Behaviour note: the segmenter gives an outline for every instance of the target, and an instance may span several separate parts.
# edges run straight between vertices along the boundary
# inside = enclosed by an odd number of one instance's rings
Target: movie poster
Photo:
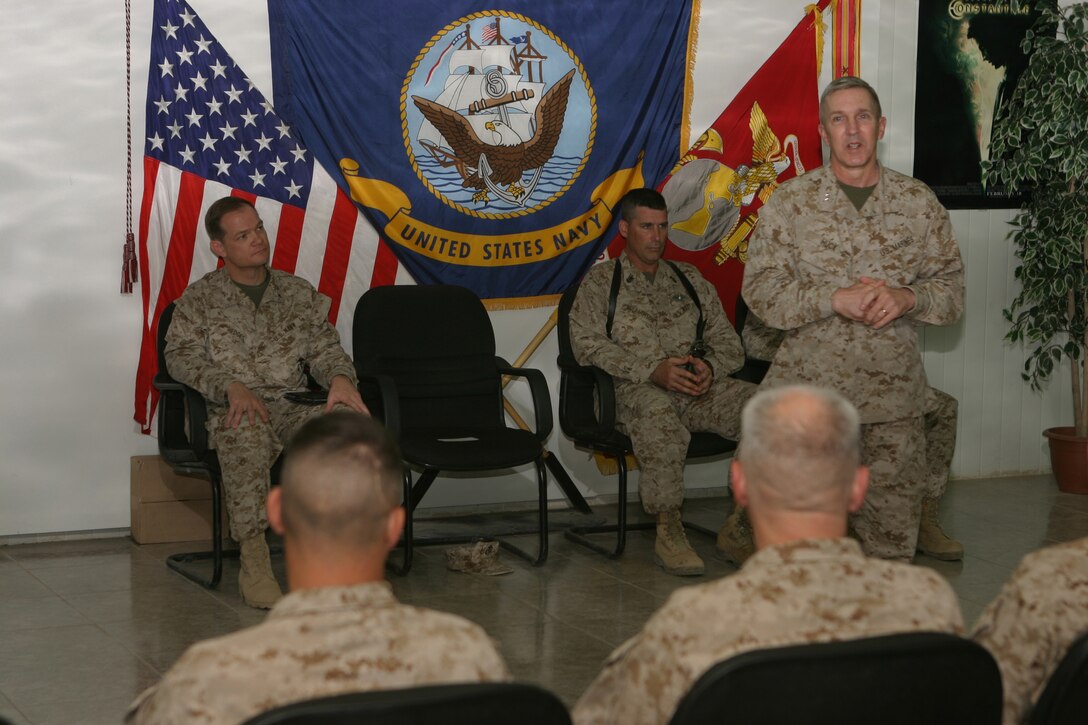
[[[914,176],[927,183],[948,209],[1014,208],[1021,205],[1018,197],[1009,195],[1004,189],[982,184],[980,163],[988,158],[992,124],[1010,98],[1029,60],[1020,48],[1026,32],[1038,17],[1037,5],[1049,0],[1027,0],[999,2],[966,2],[962,0],[926,0],[920,3],[916,94]]]

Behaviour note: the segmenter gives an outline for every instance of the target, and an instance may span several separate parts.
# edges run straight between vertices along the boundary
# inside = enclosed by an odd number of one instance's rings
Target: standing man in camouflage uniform
[[[212,252],[223,260],[224,265],[191,285],[179,299],[166,337],[165,358],[171,376],[201,392],[208,401],[208,431],[211,444],[218,452],[231,533],[241,548],[240,590],[247,605],[260,608],[270,608],[282,594],[272,572],[266,540],[265,501],[269,486],[269,470],[291,433],[323,408],[286,401],[285,393],[306,388],[306,369],[329,391],[326,412],[339,404],[363,413],[368,412],[357,390],[354,365],[341,347],[338,334],[327,320],[330,301],[303,279],[269,268],[269,240],[255,207],[243,198],[227,197],[212,204],[204,216]]]
[[[771,386],[794,382],[817,384],[837,390],[858,406],[863,426],[863,448],[874,479],[868,498],[852,522],[868,555],[909,561],[915,553],[925,478],[924,407],[926,384],[916,329],[918,324],[951,324],[963,311],[963,266],[947,212],[923,183],[879,165],[875,154],[886,125],[875,91],[860,78],[846,77],[832,81],[822,95],[820,135],[830,149],[830,163],[783,184],[763,207],[746,264],[743,289],[750,308],[770,326],[787,332],[764,383]]]
[[[680,511],[683,500],[683,468],[691,430],[711,431],[735,440],[739,432],[739,412],[757,386],[727,377],[743,365],[744,356],[740,341],[725,315],[715,289],[692,265],[661,260],[667,239],[668,217],[665,199],[653,189],[631,190],[620,202],[619,232],[626,240],[625,252],[612,264],[598,264],[589,271],[581,285],[570,314],[571,344],[580,363],[599,367],[615,378],[618,423],[630,438],[640,466],[639,493],[646,512],[658,516],[655,561],[671,575],[700,575],[705,565],[686,539]],[[620,281],[610,333],[607,329],[615,265],[619,265]],[[706,321],[702,341],[696,341],[699,319]]]
[[[386,557],[401,535],[406,513],[400,503],[402,467],[399,451],[383,427],[366,416],[345,409],[311,420],[301,428],[286,452],[281,485],[268,494],[268,515],[274,530],[283,535],[290,593],[278,602],[262,624],[193,646],[181,656],[159,683],[142,694],[130,708],[127,723],[234,725],[283,704],[341,693],[411,687],[415,685],[508,680],[508,671],[493,643],[479,627],[459,617],[398,603],[383,575]]]
[[[740,447],[731,467],[734,495],[750,512],[758,550],[738,572],[714,582],[678,589],[635,637],[617,648],[572,712],[575,725],[665,725],[682,698],[699,677],[718,662],[749,650],[794,644],[843,640],[910,631],[936,631],[962,634],[963,624],[957,598],[945,580],[930,569],[866,558],[857,542],[845,536],[847,514],[861,506],[868,482],[868,469],[860,465],[858,412],[836,392],[805,386],[789,386],[759,392],[744,409]]]
[[[990,651],[997,661],[1001,672],[1004,696],[1003,725],[1019,725],[1041,694],[1046,684],[1073,641],[1088,630],[1088,537],[1045,548],[1026,555],[993,602],[986,608],[975,625],[972,637]]]
[[[926,390],[923,417],[926,463],[924,488],[916,548],[919,552],[941,560],[952,561],[962,559],[964,554],[963,544],[950,537],[941,527],[938,515],[940,503],[946,489],[955,448],[957,432],[958,403],[955,398],[929,385]],[[740,331],[747,358],[772,362],[785,334],[784,331],[767,327],[757,316],[749,312]],[[754,551],[750,528],[742,507],[736,506],[719,534],[718,545],[724,556],[739,565]]]

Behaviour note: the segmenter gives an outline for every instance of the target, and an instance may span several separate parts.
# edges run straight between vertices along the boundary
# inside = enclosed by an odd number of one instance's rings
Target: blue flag
[[[269,0],[275,107],[305,145],[351,197],[418,283],[461,284],[486,299],[530,298],[559,293],[580,279],[608,241],[618,199],[630,188],[657,185],[679,158],[680,125],[691,16],[691,1],[630,0],[545,3],[511,0],[497,8],[476,0],[418,0],[399,4],[334,0]]]

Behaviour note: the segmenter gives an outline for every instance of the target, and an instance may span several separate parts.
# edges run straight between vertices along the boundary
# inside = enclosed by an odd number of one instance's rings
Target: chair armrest
[[[614,381],[611,375],[596,366],[572,364],[560,362],[561,378],[559,412],[561,426],[568,436],[575,439],[587,437],[594,440],[602,440],[614,434],[616,427],[616,402]]]
[[[373,415],[381,420],[394,439],[399,442],[401,434],[399,400],[396,383],[391,376],[383,374],[369,374],[357,370],[359,392]],[[375,386],[377,390],[377,399],[375,399],[374,392]]]
[[[207,408],[204,396],[196,390],[176,380],[164,371],[158,371],[153,380],[153,386],[162,393],[158,418],[160,449],[165,441],[177,441],[179,435],[187,440],[189,446],[195,455],[202,458],[210,452],[207,429]],[[183,416],[180,420],[172,417],[166,407],[167,400],[179,400],[183,405]],[[168,428],[171,424],[183,426],[183,430],[179,431]]]
[[[516,368],[500,357],[495,357],[496,365],[500,374],[515,377],[522,377],[529,383],[533,402],[535,422],[535,434],[542,442],[547,439],[553,428],[552,406],[546,380],[542,372],[533,368]]]
[[[771,363],[767,361],[746,356],[745,362],[741,369],[738,370],[728,376],[737,379],[746,381],[756,384],[760,384],[768,371]]]

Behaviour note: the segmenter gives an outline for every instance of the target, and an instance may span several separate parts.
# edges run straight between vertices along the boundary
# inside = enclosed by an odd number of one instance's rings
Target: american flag
[[[497,36],[498,28],[498,21],[493,21],[485,26],[482,32],[482,41],[486,43],[492,41]]]
[[[346,350],[351,351],[351,320],[356,300],[370,286],[412,282],[378,235],[282,120],[184,0],[155,0],[147,99],[143,197],[140,210],[139,255],[144,316],[143,338],[136,382],[134,419],[149,433],[158,397],[151,384],[157,368],[156,339],[158,315],[192,282],[218,266],[203,229],[203,215],[212,202],[229,194],[253,201],[266,226],[272,246],[271,266],[303,277],[331,299],[330,321],[337,327]]]

